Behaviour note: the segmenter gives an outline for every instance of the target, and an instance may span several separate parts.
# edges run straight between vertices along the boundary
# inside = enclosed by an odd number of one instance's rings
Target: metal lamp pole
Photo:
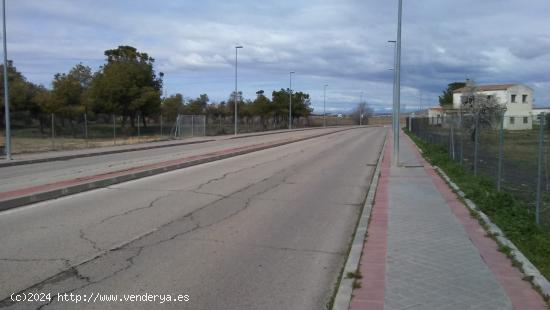
[[[396,120],[398,120],[398,114],[396,113],[397,109],[396,92],[397,92],[396,87],[396,77],[397,69],[396,71],[397,62],[396,41],[394,40],[390,40],[389,43],[393,43],[394,45],[394,65],[393,69],[389,69],[393,71],[393,83],[392,114],[392,126],[393,132],[394,148],[392,163],[394,166],[397,162],[397,158],[395,154],[396,137],[396,133],[399,133],[396,129]]]
[[[361,91],[360,98],[360,109],[359,114],[360,112],[359,119],[359,125],[362,126],[363,110],[362,104],[363,102],[363,93],[364,95],[363,91]]]
[[[292,71],[290,72],[289,73],[290,80],[289,93],[289,130],[293,129],[292,128],[292,74],[296,73],[293,71]]]
[[[5,0],[3,0],[3,39],[4,61],[4,66],[3,70],[4,74],[4,95],[5,117],[5,152],[7,160],[11,160],[11,132],[10,121],[9,98],[8,75],[7,45],[6,38],[6,19]]]
[[[394,157],[393,155],[394,161],[393,163],[396,167],[399,163],[399,137],[400,125],[399,121],[400,113],[400,77],[401,55],[401,40],[402,10],[402,0],[398,0],[398,27],[397,31],[396,54],[396,60],[395,83],[395,113],[396,117],[394,126],[394,142],[393,149]]]
[[[238,63],[237,60],[238,52],[237,54],[238,49],[243,48],[243,46],[235,46],[235,80],[234,109],[234,114],[235,112],[234,119],[234,134],[236,137],[238,128],[237,126],[238,116],[238,100],[237,102],[238,97],[238,93],[237,74],[237,67]]]
[[[324,107],[323,114],[323,123],[325,128],[326,126],[326,89],[328,85],[325,84],[324,87],[324,94],[323,109]]]

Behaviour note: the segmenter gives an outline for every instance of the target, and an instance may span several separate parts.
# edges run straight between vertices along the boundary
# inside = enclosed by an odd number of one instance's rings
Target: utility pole
[[[292,74],[296,73],[293,71],[292,70],[289,74],[290,81],[289,88],[289,109],[289,130],[293,129],[292,128]]]
[[[243,46],[235,46],[235,80],[234,109],[234,134],[236,137],[238,129],[237,125],[238,119],[238,100],[237,102],[238,97],[238,93],[237,74],[237,70],[238,64],[237,60],[238,52],[237,54],[238,49],[243,48]]]
[[[328,85],[326,83],[324,86],[324,94],[323,109],[324,107],[323,112],[323,126],[326,127],[326,89]]]
[[[393,71],[393,81],[392,104],[392,125],[393,135],[394,145],[395,143],[395,136],[396,138],[395,131],[395,125],[397,105],[396,95],[397,91],[396,85],[397,75],[396,76],[397,70],[397,51],[396,40],[390,40],[389,43],[393,43],[394,64],[392,69],[389,70]],[[395,164],[396,162],[395,149],[395,145],[393,149],[394,151],[392,158],[392,164],[396,165]]]
[[[394,166],[399,166],[399,136],[400,126],[399,122],[400,110],[400,77],[401,55],[401,37],[402,29],[401,31],[402,19],[402,0],[398,0],[398,19],[397,40],[396,45],[397,49],[396,62],[396,73],[395,71],[396,79],[396,107],[395,109],[396,119],[394,123],[394,151],[393,149],[394,157]]]
[[[9,98],[8,75],[8,65],[7,50],[6,27],[6,9],[5,0],[3,0],[3,39],[4,61],[4,69],[3,67],[4,75],[4,89],[5,123],[5,152],[7,160],[11,160],[11,134],[10,117]]]
[[[364,111],[363,110],[363,91],[361,91],[360,99],[360,103],[359,107],[360,107],[359,123],[360,127],[362,124],[362,120]]]

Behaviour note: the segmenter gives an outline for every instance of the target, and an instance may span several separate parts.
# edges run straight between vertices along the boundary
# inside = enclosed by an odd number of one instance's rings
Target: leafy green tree
[[[310,115],[313,109],[310,107],[311,103],[309,94],[308,94],[301,92],[296,92],[292,94],[292,114],[293,118],[304,117],[306,117]]]
[[[162,106],[161,110],[164,117],[166,117],[168,121],[172,122],[176,120],[178,113],[181,113],[183,108],[184,102],[182,94],[178,94],[170,96],[166,98],[162,101]]]
[[[187,108],[187,113],[194,115],[204,114],[202,113],[206,112],[206,110],[209,100],[208,95],[206,94],[202,94],[197,98],[195,99],[190,102]]]
[[[27,81],[23,74],[17,70],[12,61],[8,61],[8,71],[9,93],[10,111],[14,113],[12,116],[13,119],[19,120],[27,122],[29,117],[33,116],[39,113],[40,108],[38,107],[33,99],[35,95],[35,91],[37,86]],[[4,123],[4,86],[0,87],[0,121],[3,126]],[[4,79],[3,63],[0,67],[0,84],[3,85]],[[16,122],[12,122],[16,125]]]
[[[458,89],[466,86],[466,83],[462,82],[454,82],[449,84],[448,83],[447,89],[443,91],[443,95],[439,96],[439,100],[440,106],[447,108],[453,105],[453,92]]]
[[[217,103],[217,110],[220,117],[225,118],[230,116],[234,114],[231,113],[234,113],[230,107],[225,101],[221,101],[218,105]]]
[[[245,102],[243,100],[243,96],[241,91],[240,90],[237,94],[233,91],[230,95],[228,100],[227,102],[227,106],[228,116],[234,117],[234,113],[235,97],[237,98],[237,103],[238,111],[237,109],[238,115],[238,117],[243,117],[244,106]]]
[[[250,104],[250,114],[254,116],[259,116],[262,124],[263,129],[267,129],[267,121],[272,115],[272,105],[270,100],[264,94],[264,90],[259,90],[261,91],[256,92],[257,96],[255,100]]]
[[[288,117],[289,99],[289,93],[288,91],[284,89],[280,89],[279,91],[273,91],[272,94],[272,108],[273,116],[278,119],[282,118],[285,119]]]
[[[131,127],[135,127],[135,119],[138,114],[142,115],[145,123],[145,117],[160,112],[160,94],[162,87],[162,73],[158,78],[153,68],[154,59],[146,53],[138,52],[136,48],[129,46],[119,46],[119,48],[105,51],[105,55],[107,59],[107,64],[101,67],[100,71],[94,76],[89,93],[95,111],[106,113],[115,113],[123,116],[122,126],[125,126],[128,118],[130,119]]]
[[[252,102],[252,108],[251,110],[252,114],[265,118],[269,117],[272,111],[271,102],[264,94],[263,90],[257,91],[257,95],[256,99]]]
[[[161,110],[161,102],[160,93],[152,87],[143,87],[140,91],[139,96],[132,101],[130,105],[130,111],[137,111],[141,117],[140,118],[144,127],[147,128],[146,116],[158,115]]]
[[[85,108],[83,95],[89,85],[92,78],[91,69],[80,64],[74,67],[68,74],[56,74],[52,83],[52,100],[53,107],[51,112],[59,113],[63,116],[69,118],[73,118],[84,113]]]
[[[293,92],[292,95],[292,117],[305,117],[309,116],[312,111],[310,98],[309,94],[301,92]],[[275,114],[280,115],[288,115],[289,101],[290,101],[289,94],[288,90],[281,89],[280,91],[274,91],[272,94],[272,101],[274,106]]]

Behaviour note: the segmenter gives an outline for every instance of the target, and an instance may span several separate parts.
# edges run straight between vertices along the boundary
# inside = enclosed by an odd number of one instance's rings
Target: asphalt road
[[[0,223],[0,308],[45,309],[150,309],[159,307],[169,309],[324,309],[330,300],[350,242],[387,129],[373,127],[350,130],[120,184],[114,186],[1,212]],[[147,302],[58,302],[57,293],[69,292],[85,298],[116,294],[120,301],[127,294],[137,294],[139,299],[148,294],[188,295],[189,301],[159,303],[159,299]],[[52,293],[52,303],[23,302],[10,303],[10,293],[21,292]],[[238,143],[247,143],[243,138]]]
[[[225,149],[281,140],[291,138],[301,138],[314,135],[342,130],[342,128],[317,129],[273,134],[235,139],[221,138],[214,141],[197,144],[183,145],[154,149],[112,154],[78,158],[66,160],[7,167],[0,167],[0,192],[4,192],[58,181],[100,174],[158,162],[217,151]]]

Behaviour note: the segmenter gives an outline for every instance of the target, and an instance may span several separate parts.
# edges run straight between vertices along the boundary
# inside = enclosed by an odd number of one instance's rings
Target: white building
[[[428,108],[427,111],[427,115],[429,119],[429,124],[432,125],[441,125],[442,123],[443,118],[444,114],[444,111],[442,107],[434,107],[432,108]]]
[[[497,99],[498,103],[506,106],[504,129],[511,130],[519,130],[532,129],[533,92],[531,88],[525,85],[519,84],[499,84],[497,85],[480,85],[476,86],[477,92],[479,94],[491,96]],[[469,91],[468,87],[464,87],[453,91],[453,109],[459,109],[462,102],[461,98],[464,92]]]
[[[542,108],[538,108],[534,107],[532,111],[533,119],[533,123],[538,125],[539,123],[539,115],[543,113],[546,115],[550,115],[550,108],[548,107]]]

